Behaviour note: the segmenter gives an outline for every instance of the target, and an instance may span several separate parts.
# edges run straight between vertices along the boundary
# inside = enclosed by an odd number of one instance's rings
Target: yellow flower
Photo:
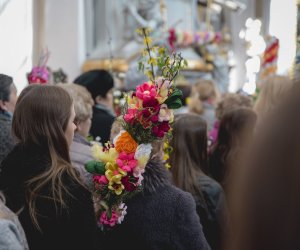
[[[165,53],[165,48],[161,47],[162,48],[159,48],[158,52],[161,56],[162,55]]]
[[[144,44],[150,46],[152,43],[152,39],[149,37],[145,37],[144,40]]]
[[[97,160],[105,163],[110,162],[112,163],[115,162],[118,156],[118,153],[115,148],[110,148],[107,150],[103,151],[103,147],[97,144],[94,144],[92,148],[92,153],[93,157]]]
[[[170,167],[172,166],[168,163],[165,163],[165,167],[168,169],[172,168]]]
[[[148,60],[148,64],[150,64],[157,65],[157,62],[155,58],[151,58]]]
[[[115,164],[109,163],[107,163],[106,166],[106,170],[105,175],[109,182],[108,188],[111,190],[114,190],[117,195],[119,195],[121,194],[124,187],[121,182],[122,178],[127,175],[127,173],[121,169]]]

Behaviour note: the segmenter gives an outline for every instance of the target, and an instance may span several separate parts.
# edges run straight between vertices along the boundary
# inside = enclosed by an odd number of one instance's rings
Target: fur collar
[[[156,192],[159,187],[163,187],[167,185],[170,185],[170,176],[168,171],[165,167],[162,161],[161,161],[157,159],[151,159],[146,166],[144,175],[143,186],[143,190],[144,194],[151,194]]]

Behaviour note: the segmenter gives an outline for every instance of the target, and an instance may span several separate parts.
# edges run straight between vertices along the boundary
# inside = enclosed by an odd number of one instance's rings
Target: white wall
[[[6,74],[12,76],[19,92],[27,85],[26,73],[30,71],[32,66],[31,62],[32,46],[32,0],[8,0],[4,1],[0,1],[0,33],[1,31],[0,40],[0,73]]]
[[[44,42],[51,54],[47,65],[53,70],[56,70],[61,67],[67,74],[70,82],[81,73],[81,67],[85,59],[85,43],[84,20],[84,7],[83,0],[45,0],[45,19]]]

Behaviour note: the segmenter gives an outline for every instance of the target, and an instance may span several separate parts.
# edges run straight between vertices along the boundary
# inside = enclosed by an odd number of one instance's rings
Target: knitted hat
[[[13,85],[13,78],[4,74],[0,74],[0,100],[7,101],[9,100],[10,91],[10,87],[12,83]]]
[[[94,100],[98,95],[99,95],[103,97],[106,97],[107,92],[114,87],[114,82],[113,78],[109,72],[105,70],[91,70],[93,71],[89,71],[82,74],[74,80],[74,83],[81,85],[87,88],[88,90],[91,94]]]

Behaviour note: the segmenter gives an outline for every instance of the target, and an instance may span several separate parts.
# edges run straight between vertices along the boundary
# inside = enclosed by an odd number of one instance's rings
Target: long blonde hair
[[[13,131],[16,137],[22,145],[34,145],[46,148],[50,156],[50,167],[45,169],[45,171],[29,180],[27,183],[27,199],[29,207],[29,212],[35,226],[40,230],[37,219],[36,198],[41,196],[40,192],[45,185],[50,185],[51,192],[46,198],[53,200],[56,208],[60,205],[62,207],[66,206],[64,200],[65,194],[70,194],[68,188],[63,181],[63,176],[68,175],[77,182],[81,183],[77,173],[70,163],[69,149],[67,141],[64,133],[67,127],[71,114],[71,108],[73,104],[72,98],[66,91],[59,87],[55,86],[40,86],[31,87],[30,90],[25,89],[21,94],[17,102],[12,124]]]
[[[261,85],[262,85],[258,98],[255,104],[254,109],[259,117],[263,117],[277,105],[280,100],[284,97],[291,88],[293,84],[292,79],[291,81],[288,77],[276,75],[275,76],[271,76],[266,79]]]

